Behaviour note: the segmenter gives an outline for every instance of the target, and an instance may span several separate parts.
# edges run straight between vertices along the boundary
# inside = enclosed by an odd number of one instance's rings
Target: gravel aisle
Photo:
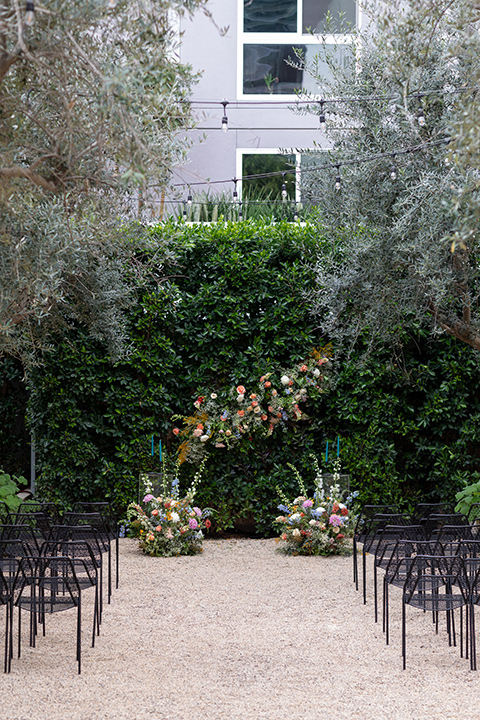
[[[231,539],[205,541],[202,556],[181,558],[149,558],[139,553],[135,540],[121,539],[120,588],[114,592],[111,605],[105,605],[101,635],[94,650],[88,646],[92,602],[85,602],[82,676],[76,674],[74,638],[75,610],[47,617],[47,635],[31,650],[25,637],[21,660],[14,658],[11,675],[0,675],[0,720],[310,720],[384,720],[453,720],[459,717],[480,720],[480,672],[470,672],[468,661],[460,658],[458,649],[448,646],[442,617],[440,634],[435,636],[430,617],[410,608],[407,614],[407,671],[401,670],[399,591],[391,590],[391,646],[385,647],[381,626],[373,622],[372,592],[365,607],[351,580],[352,558],[323,558],[285,557],[275,552],[275,540]],[[4,608],[0,608],[0,627],[3,640]]]

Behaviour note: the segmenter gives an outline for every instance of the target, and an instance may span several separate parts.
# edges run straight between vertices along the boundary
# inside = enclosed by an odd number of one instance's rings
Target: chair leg
[[[119,585],[119,545],[118,528],[116,534],[115,538],[116,558],[116,589],[118,589]]]
[[[404,671],[406,668],[406,609],[405,596],[403,596],[402,601],[402,647],[403,667]]]
[[[78,662],[78,674],[81,674],[81,592],[78,597],[77,614],[77,649],[76,658]]]
[[[362,567],[363,589],[363,603],[365,604],[367,603],[366,596],[366,557],[365,546],[363,546],[362,551]]]

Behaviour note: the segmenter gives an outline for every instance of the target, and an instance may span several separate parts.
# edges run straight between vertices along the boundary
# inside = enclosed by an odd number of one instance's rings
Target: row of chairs
[[[406,606],[419,607],[425,611],[430,610],[438,631],[438,614],[442,609],[446,612],[449,643],[456,644],[454,609],[460,608],[461,652],[463,656],[463,608],[466,608],[466,646],[467,658],[470,650],[471,668],[476,669],[474,606],[480,602],[480,525],[478,521],[479,507],[474,508],[472,512],[473,521],[444,504],[420,504],[411,516],[401,513],[396,507],[365,505],[358,518],[354,534],[353,578],[358,591],[358,543],[362,543],[362,563],[363,599],[366,604],[366,553],[372,554],[374,559],[374,605],[375,621],[378,621],[378,570],[384,570],[383,589],[383,628],[389,643],[388,606],[388,587],[392,585],[402,589],[402,644],[403,666],[406,667]]]
[[[94,587],[94,599],[92,647],[95,643],[95,633],[99,634],[103,608],[103,557],[108,557],[108,603],[112,592],[112,578],[111,541],[115,538],[116,552],[116,588],[119,582],[118,543],[118,533],[107,503],[77,504],[72,511],[60,516],[55,507],[48,503],[28,502],[16,513],[4,512],[0,529],[0,605],[6,605],[5,648],[4,672],[10,672],[13,655],[13,620],[14,608],[18,608],[18,657],[21,649],[21,610],[30,611],[30,645],[34,647],[39,625],[45,631],[45,615],[60,610],[77,607],[77,652],[78,672],[81,673],[81,599],[83,590]]]

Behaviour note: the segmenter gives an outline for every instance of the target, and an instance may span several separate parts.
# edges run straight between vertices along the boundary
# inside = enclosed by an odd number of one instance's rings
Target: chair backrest
[[[412,518],[415,522],[424,521],[433,513],[450,513],[454,512],[454,508],[450,503],[444,502],[438,502],[436,503],[418,503],[415,507],[412,514]]]
[[[361,537],[364,537],[368,531],[369,521],[377,514],[382,512],[392,514],[398,513],[399,509],[393,505],[375,505],[365,504],[361,509],[358,515],[354,532],[359,542],[362,542]]]

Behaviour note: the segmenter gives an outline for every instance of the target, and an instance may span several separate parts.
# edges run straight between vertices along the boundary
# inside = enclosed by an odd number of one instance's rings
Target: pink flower
[[[192,529],[197,529],[198,527],[198,523],[196,519],[195,518],[191,518],[189,521],[189,528]]]
[[[307,365],[303,364],[300,368],[301,373],[302,372],[304,372],[308,371],[308,369]]]
[[[245,394],[246,390],[244,386],[240,385],[236,388],[238,394]]]
[[[177,427],[173,428],[173,434],[177,436],[180,432],[180,431]]]
[[[337,527],[342,526],[344,522],[342,517],[339,516],[335,514],[332,514],[329,519],[329,524],[335,527]]]
[[[196,507],[193,507],[193,509],[197,516],[201,516],[202,512],[200,508]]]
[[[309,499],[302,503],[302,507],[307,508],[312,507],[313,505],[313,501]]]
[[[197,428],[193,431],[193,435],[196,437],[200,437],[203,433],[202,429],[198,428]]]
[[[154,496],[150,494],[146,494],[143,500],[144,504],[145,503],[149,502],[154,499]]]

